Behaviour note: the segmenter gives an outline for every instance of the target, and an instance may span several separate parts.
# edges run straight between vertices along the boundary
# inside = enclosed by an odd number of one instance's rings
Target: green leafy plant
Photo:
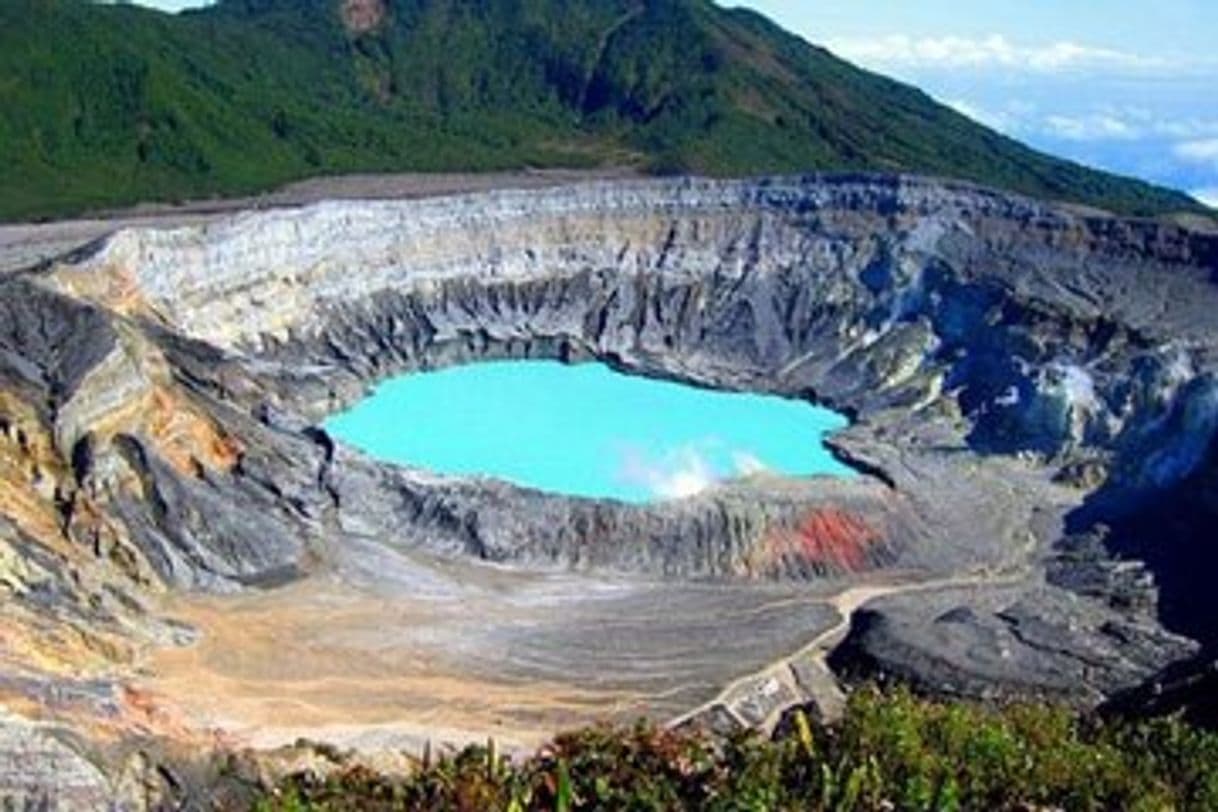
[[[555,812],[570,812],[574,804],[574,794],[569,770],[565,761],[559,760],[557,770],[557,782],[555,804]]]
[[[746,734],[721,739],[696,731],[668,731],[643,723],[625,729],[597,727],[562,735],[532,758],[513,762],[499,757],[493,743],[442,756],[408,776],[393,778],[352,767],[322,779],[303,774],[268,792],[257,808],[266,812],[313,810],[485,810],[564,812],[576,810],[658,810],[866,812],[895,809],[922,812],[1048,808],[1091,810],[1218,810],[1218,736],[1169,718],[1140,723],[1095,720],[1052,705],[1020,704],[1000,708],[920,699],[908,691],[864,688],[852,695],[844,719],[833,725],[816,725],[801,711],[794,712],[772,741]]]

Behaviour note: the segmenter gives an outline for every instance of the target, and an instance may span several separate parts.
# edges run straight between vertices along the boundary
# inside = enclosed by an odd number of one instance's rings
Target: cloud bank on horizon
[[[743,0],[776,21],[858,65],[915,84],[966,115],[1043,150],[1101,168],[1182,189],[1218,208],[1218,54],[1211,44],[1218,41],[1218,4],[1208,0],[1158,0],[1151,14],[1140,0],[997,0],[969,6],[965,14],[956,0],[927,0],[897,5],[881,0],[823,0],[811,5],[783,0]]]
[[[891,34],[873,37],[829,38],[824,44],[841,56],[867,64],[901,68],[974,68],[1040,72],[1086,71],[1157,72],[1169,73],[1189,68],[1187,61],[1131,53],[1069,41],[1057,41],[1041,45],[1017,44],[1004,35],[995,33],[977,38],[948,35],[944,36],[914,37],[903,34]]]

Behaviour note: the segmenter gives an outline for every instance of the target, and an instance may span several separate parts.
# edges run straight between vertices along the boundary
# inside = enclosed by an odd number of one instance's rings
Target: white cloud
[[[1212,164],[1218,168],[1218,137],[1205,139],[1180,142],[1174,147],[1173,151],[1178,158],[1194,163],[1205,164]]]
[[[946,98],[944,103],[966,116],[1002,132],[1019,137],[1046,136],[1054,139],[1080,142],[1119,141],[1186,141],[1173,150],[1175,158],[1197,162],[1208,162],[1212,159],[1205,147],[1218,139],[1218,120],[1193,117],[1169,117],[1135,105],[1098,104],[1088,110],[1072,111],[1045,111],[1026,101],[1012,100],[1001,105],[991,106],[962,98]]]
[[[1210,136],[1218,136],[1218,119],[1205,119],[1192,118],[1188,119],[1168,120],[1156,120],[1153,127],[1157,133],[1168,137],[1194,139]]]
[[[1052,114],[1044,117],[1042,131],[1061,138],[1080,141],[1113,140],[1135,140],[1149,138],[1172,139],[1191,139],[1177,150],[1177,157],[1183,158],[1198,157],[1193,153],[1205,151],[1205,145],[1218,143],[1218,120],[1194,118],[1165,118],[1138,107],[1099,106],[1096,110],[1080,114]],[[1206,161],[1215,156],[1203,154],[1197,159]]]
[[[1206,205],[1212,208],[1218,209],[1218,187],[1212,187],[1210,188],[1204,188],[1195,190],[1191,193],[1193,197]]]
[[[1120,50],[1075,41],[1041,42],[999,34],[985,37],[897,35],[829,40],[828,47],[852,61],[915,83],[959,112],[994,129],[1031,144],[1100,167],[1200,191],[1196,194],[1211,198],[1218,182],[1218,108],[1214,104],[1214,88],[1218,87],[1218,57],[1184,53],[1169,49],[1151,52],[1136,44]]]
[[[1044,128],[1046,133],[1053,136],[1075,141],[1116,140],[1135,140],[1144,136],[1145,130],[1141,124],[1111,113],[1092,113],[1084,115],[1050,115],[1044,118]]]
[[[884,68],[900,67],[921,68],[997,68],[1054,73],[1068,71],[1130,71],[1147,72],[1170,71],[1192,67],[1187,63],[1066,41],[1040,45],[1016,44],[1000,33],[978,38],[948,36],[915,38],[904,34],[894,34],[880,37],[831,39],[828,44],[829,49],[848,59],[867,65]]]

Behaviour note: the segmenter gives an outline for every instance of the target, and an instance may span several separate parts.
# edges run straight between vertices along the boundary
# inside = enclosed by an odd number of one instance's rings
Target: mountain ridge
[[[256,192],[304,177],[353,172],[483,170],[624,165],[659,174],[744,175],[836,170],[897,172],[951,177],[1040,197],[1081,203],[1127,214],[1151,215],[1204,209],[1187,195],[1042,155],[955,112],[914,88],[854,67],[746,9],[726,9],[703,0],[223,0],[214,6],[177,15],[70,0],[16,0],[0,13],[0,110],[0,219],[56,216],[131,203]]]

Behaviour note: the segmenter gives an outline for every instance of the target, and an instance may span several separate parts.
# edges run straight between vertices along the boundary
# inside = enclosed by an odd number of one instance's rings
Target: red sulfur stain
[[[869,567],[870,551],[881,539],[881,535],[861,516],[836,508],[820,508],[807,512],[794,527],[774,531],[762,542],[761,549],[763,562],[773,564],[783,559],[796,559],[806,564],[838,571],[859,572]]]

